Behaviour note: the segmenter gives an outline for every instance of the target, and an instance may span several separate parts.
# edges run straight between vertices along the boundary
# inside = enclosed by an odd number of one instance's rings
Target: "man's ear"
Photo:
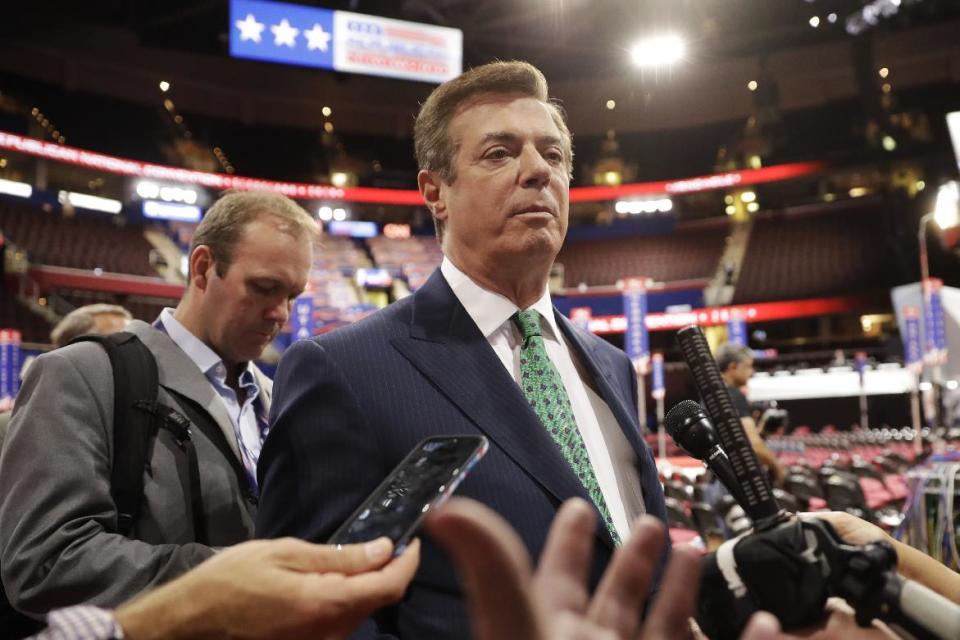
[[[447,211],[442,193],[442,179],[434,172],[426,170],[419,170],[417,177],[419,190],[428,208],[435,219],[443,221],[447,216]]]
[[[199,245],[194,250],[190,257],[190,274],[191,283],[195,285],[200,291],[205,291],[209,281],[209,273],[210,269],[215,268],[213,254],[209,246],[205,245]]]

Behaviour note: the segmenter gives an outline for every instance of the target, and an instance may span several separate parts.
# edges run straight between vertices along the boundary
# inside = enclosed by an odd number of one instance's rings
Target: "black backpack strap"
[[[180,449],[186,454],[188,462],[188,481],[185,486],[189,486],[190,498],[190,507],[194,528],[194,535],[195,541],[204,544],[208,543],[202,496],[201,481],[199,473],[199,462],[192,436],[190,420],[181,413],[167,406],[154,401],[137,400],[134,404],[137,409],[149,414],[158,425],[171,433]]]
[[[117,532],[130,537],[134,525],[138,520],[143,499],[144,475],[152,445],[161,427],[171,432],[178,445],[187,454],[189,479],[181,481],[184,487],[189,487],[192,517],[196,542],[206,543],[207,538],[203,510],[198,458],[191,438],[190,421],[179,412],[158,402],[159,378],[154,356],[136,335],[128,332],[120,332],[105,336],[93,335],[81,336],[70,342],[96,342],[105,349],[112,366],[114,386],[114,412],[113,431],[114,453],[111,475],[111,493],[117,509]]]
[[[206,409],[194,400],[171,389],[170,394],[175,398],[179,407],[190,420],[194,427],[204,433],[210,441],[220,452],[225,460],[229,461],[237,479],[238,486],[243,489],[245,501],[254,509],[258,503],[258,495],[250,485],[244,466],[233,452],[219,425],[209,414]]]
[[[112,366],[114,386],[114,408],[113,431],[114,454],[111,472],[111,493],[118,512],[117,531],[128,537],[139,515],[143,494],[143,477],[150,448],[156,436],[158,425],[155,415],[137,408],[138,401],[156,402],[159,380],[155,359],[147,347],[132,333],[120,332],[106,336],[92,335],[81,336],[70,342],[95,341],[104,348]]]

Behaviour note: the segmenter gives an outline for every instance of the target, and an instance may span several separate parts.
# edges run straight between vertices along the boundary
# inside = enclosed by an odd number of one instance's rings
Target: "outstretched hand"
[[[657,597],[645,621],[641,619],[644,604],[665,540],[663,524],[649,516],[638,519],[629,540],[617,550],[592,598],[587,587],[595,525],[592,507],[582,500],[573,499],[564,504],[553,522],[539,566],[535,572],[522,541],[508,524],[491,509],[468,499],[455,498],[429,518],[426,529],[452,556],[463,578],[473,624],[475,640],[619,640],[680,638],[692,635],[689,619],[695,609],[699,579],[699,560],[696,550],[683,547],[674,548]],[[756,614],[742,637],[746,640],[773,640],[779,637],[779,624],[771,614]]]

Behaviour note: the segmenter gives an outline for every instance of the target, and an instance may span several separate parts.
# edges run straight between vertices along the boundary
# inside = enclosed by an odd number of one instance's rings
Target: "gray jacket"
[[[161,429],[152,448],[144,480],[144,502],[130,539],[116,533],[117,512],[109,491],[113,452],[113,374],[105,350],[96,344],[80,342],[38,357],[29,370],[16,402],[10,427],[0,457],[0,573],[8,597],[16,609],[39,616],[54,608],[80,603],[114,607],[148,588],[177,577],[210,556],[214,549],[195,542],[189,492],[185,490],[186,458],[168,431]],[[156,357],[160,386],[160,402],[178,408],[177,396],[188,398],[204,409],[220,429],[190,428],[198,458],[207,535],[211,546],[226,546],[252,537],[256,503],[235,466],[241,460],[233,428],[223,403],[197,366],[166,334],[136,320],[128,328],[141,339]],[[273,383],[257,370],[262,405],[268,409]]]

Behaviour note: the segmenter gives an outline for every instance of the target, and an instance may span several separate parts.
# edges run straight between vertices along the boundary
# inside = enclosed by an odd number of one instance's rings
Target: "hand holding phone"
[[[432,436],[420,442],[330,538],[329,544],[349,544],[366,542],[382,536],[388,536],[394,543],[394,555],[399,555],[417,532],[423,519],[429,511],[438,507],[450,496],[474,465],[486,452],[489,446],[486,437],[478,435]]]

